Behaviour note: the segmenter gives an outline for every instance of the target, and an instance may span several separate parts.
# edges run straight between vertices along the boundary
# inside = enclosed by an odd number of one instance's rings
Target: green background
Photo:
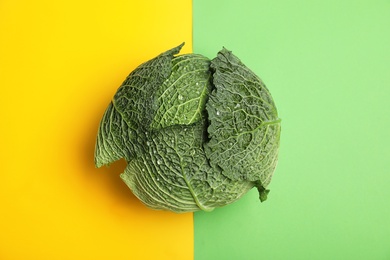
[[[211,58],[224,46],[232,51],[249,67],[261,77],[272,93],[282,119],[281,149],[278,166],[270,186],[271,192],[266,202],[259,204],[257,191],[252,190],[240,201],[209,213],[195,212],[195,260],[223,259],[390,259],[390,130],[390,1],[263,1],[193,0],[194,22],[194,52],[204,54]]]

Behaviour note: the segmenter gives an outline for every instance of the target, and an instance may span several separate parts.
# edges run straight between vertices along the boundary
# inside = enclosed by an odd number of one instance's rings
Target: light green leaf
[[[156,111],[152,124],[152,128],[158,129],[173,125],[188,125],[197,122],[202,118],[206,101],[211,88],[210,78],[211,74],[209,70],[210,62],[206,57],[194,54],[188,54],[175,57],[172,61],[172,72],[170,76],[156,92],[157,100],[154,102],[156,106]]]

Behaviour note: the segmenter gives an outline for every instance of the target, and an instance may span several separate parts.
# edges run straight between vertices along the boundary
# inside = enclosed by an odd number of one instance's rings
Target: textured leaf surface
[[[169,77],[156,92],[157,101],[154,102],[157,107],[153,122],[152,127],[157,129],[173,125],[188,125],[198,121],[202,118],[204,108],[207,97],[211,88],[210,75],[209,67],[210,63],[209,59],[201,55],[193,54],[189,54],[176,57],[172,60],[172,73]]]
[[[213,83],[216,89],[211,94],[207,106],[210,123],[208,130],[210,141],[205,147],[206,154],[213,166],[222,169],[222,173],[227,177],[234,180],[242,180],[259,181],[263,187],[267,186],[276,165],[279,145],[280,123],[275,105],[269,92],[261,80],[236,57],[230,51],[223,49],[218,54],[216,58],[212,60],[211,67],[215,71],[213,75]]]
[[[95,163],[97,167],[111,163],[121,158],[125,158],[128,161],[139,153],[143,154],[144,150],[146,136],[149,126],[153,119],[153,110],[154,94],[159,87],[171,74],[172,60],[175,54],[178,54],[183,44],[175,48],[161,54],[155,58],[139,66],[127,77],[118,90],[104,115],[99,128],[95,152]]]
[[[125,171],[121,177],[137,197],[147,205],[152,208],[169,210],[177,212],[181,212],[202,210],[209,211],[213,209],[230,203],[236,200],[253,187],[253,183],[245,181],[237,182],[233,182],[224,176],[219,172],[212,169],[209,165],[206,157],[202,148],[203,141],[202,139],[204,127],[200,122],[190,127],[184,126],[176,126],[165,128],[159,131],[155,131],[147,143],[147,152],[136,159],[130,161]]]

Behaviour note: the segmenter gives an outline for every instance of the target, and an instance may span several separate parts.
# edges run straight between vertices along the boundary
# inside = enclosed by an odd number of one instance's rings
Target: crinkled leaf
[[[147,205],[152,208],[169,210],[177,212],[195,211],[200,210],[210,211],[216,207],[220,207],[230,203],[236,200],[253,187],[253,183],[245,181],[234,182],[224,176],[218,171],[213,170],[209,165],[206,157],[202,148],[204,127],[201,122],[190,126],[175,126],[162,129],[154,132],[147,143],[147,152],[143,154],[136,159],[130,161],[125,171],[121,177],[137,197]]]
[[[214,167],[222,169],[222,174],[233,180],[248,180],[258,182],[264,187],[268,185],[277,162],[280,130],[280,122],[275,105],[268,90],[261,80],[236,57],[230,51],[223,49],[218,54],[216,58],[212,60],[211,66],[214,71],[213,78],[213,83],[216,89],[211,93],[206,108],[208,112],[210,123],[208,130],[210,140],[205,146],[206,155]]]
[[[154,94],[164,81],[170,76],[172,67],[172,60],[175,54],[178,54],[183,45],[182,44],[161,54],[153,59],[142,64],[132,71],[119,88],[104,115],[99,128],[95,151],[95,163],[97,167],[111,163],[121,158],[125,158],[128,161],[139,153],[143,153],[145,141],[145,133],[147,133],[149,126],[153,119],[154,112],[153,111]]]

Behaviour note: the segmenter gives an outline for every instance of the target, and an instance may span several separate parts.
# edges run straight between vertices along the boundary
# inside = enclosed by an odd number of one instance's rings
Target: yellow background
[[[141,63],[182,42],[187,42],[182,52],[190,52],[192,48],[191,20],[192,16],[191,0],[151,1],[43,1],[15,1],[7,0],[0,3],[0,166],[0,259],[193,259],[193,214],[178,214],[149,210],[139,202],[118,176],[125,166],[124,161],[107,168],[95,169],[93,162],[93,156],[96,133],[100,118],[115,92],[128,73]]]

